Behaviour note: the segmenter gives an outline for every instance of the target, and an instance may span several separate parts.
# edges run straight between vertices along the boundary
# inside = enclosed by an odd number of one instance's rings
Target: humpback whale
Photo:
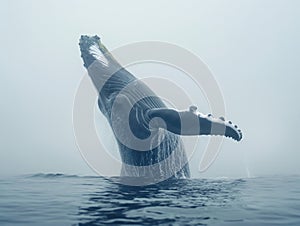
[[[166,179],[171,177],[180,178],[186,178],[190,177],[190,172],[187,158],[181,136],[212,135],[218,135],[228,137],[238,141],[242,140],[242,132],[236,125],[222,117],[216,118],[209,114],[206,115],[198,112],[196,106],[190,106],[188,110],[182,111],[168,107],[148,86],[120,65],[117,61],[102,43],[98,36],[92,36],[82,35],[79,42],[82,59],[90,77],[98,93],[98,107],[109,123],[118,144],[120,155],[122,162],[121,176],[139,178],[153,178],[159,180],[162,178]]]

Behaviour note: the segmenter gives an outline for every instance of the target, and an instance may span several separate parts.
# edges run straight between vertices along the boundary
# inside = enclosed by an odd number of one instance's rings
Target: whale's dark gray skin
[[[111,126],[119,147],[119,150],[123,165],[121,172],[121,176],[167,178],[171,176],[178,178],[185,178],[190,177],[190,173],[187,159],[182,141],[179,135],[221,135],[232,138],[237,141],[242,140],[242,133],[231,121],[225,121],[224,117],[214,118],[210,115],[204,115],[196,111],[196,107],[192,106],[186,111],[180,111],[168,108],[160,98],[145,84],[121,66],[113,57],[103,45],[98,36],[90,36],[82,35],[79,42],[82,58],[95,87],[99,91],[98,106],[101,111],[107,119]]]

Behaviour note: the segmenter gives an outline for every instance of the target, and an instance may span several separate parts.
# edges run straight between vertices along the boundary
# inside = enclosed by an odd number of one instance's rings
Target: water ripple
[[[117,177],[114,182],[101,177],[89,177],[73,175],[55,174],[36,174],[10,178],[0,179],[0,224],[9,225],[95,225],[109,224],[114,225],[141,225],[172,225],[176,224],[183,225],[205,225],[209,224],[228,225],[277,224],[296,225],[300,223],[300,199],[299,195],[300,177],[279,177],[243,179],[220,179],[216,180],[200,179],[192,179],[170,180],[158,184],[141,187],[126,186],[116,183]]]

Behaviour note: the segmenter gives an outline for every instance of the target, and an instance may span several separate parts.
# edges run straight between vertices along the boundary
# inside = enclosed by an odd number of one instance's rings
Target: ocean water
[[[189,179],[173,180],[145,187],[131,187],[118,184],[102,177],[85,177],[57,174],[37,174],[0,179],[0,225],[103,225],[107,224],[116,225],[300,225],[300,176],[278,177],[262,177],[246,179]]]

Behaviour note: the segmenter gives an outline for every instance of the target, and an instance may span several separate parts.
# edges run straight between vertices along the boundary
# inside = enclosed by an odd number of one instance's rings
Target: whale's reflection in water
[[[226,212],[226,206],[231,206],[231,211],[238,199],[239,195],[239,190],[243,183],[243,180],[222,180],[188,179],[182,179],[178,180],[170,180],[157,184],[140,187],[128,186],[106,180],[106,183],[100,183],[98,188],[86,193],[84,196],[87,201],[79,209],[78,215],[80,224],[84,225],[111,224],[126,224],[130,225],[135,224],[151,225],[164,224],[205,224],[215,222],[225,221],[232,222],[236,221],[240,222],[242,220],[233,212],[229,214],[226,213],[226,217],[222,216],[222,212]]]

